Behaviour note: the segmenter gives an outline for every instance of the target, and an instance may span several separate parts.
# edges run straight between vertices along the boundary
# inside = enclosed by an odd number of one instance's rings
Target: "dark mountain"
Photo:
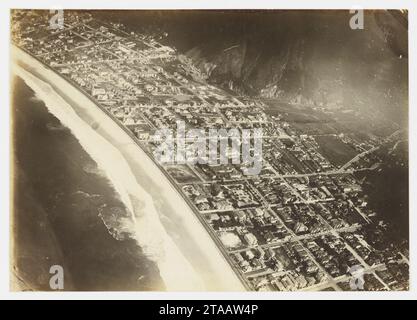
[[[114,21],[120,20],[131,29],[157,36],[160,41],[173,46],[193,59],[194,63],[207,74],[210,82],[241,94],[274,98],[287,102],[317,105],[345,110],[350,109],[392,119],[397,122],[405,123],[408,101],[408,35],[407,14],[400,11],[366,11],[364,15],[364,30],[352,30],[348,24],[352,16],[348,11],[322,10],[299,11],[295,10],[265,11],[181,11],[100,12],[101,16]]]

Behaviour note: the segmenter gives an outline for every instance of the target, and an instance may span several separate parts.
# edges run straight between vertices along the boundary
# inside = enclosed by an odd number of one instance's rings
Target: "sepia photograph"
[[[10,9],[10,235],[9,284],[11,292],[41,291],[274,292],[398,292],[410,291],[409,134],[409,11],[405,9],[232,9],[203,10],[61,9]]]

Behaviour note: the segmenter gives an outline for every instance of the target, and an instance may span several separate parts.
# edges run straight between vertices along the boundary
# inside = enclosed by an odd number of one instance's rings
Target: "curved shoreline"
[[[158,216],[169,235],[179,236],[172,231],[176,228],[181,228],[183,239],[174,239],[176,245],[182,247],[181,252],[191,260],[200,260],[190,262],[203,278],[208,290],[215,290],[240,291],[244,289],[245,282],[225,257],[227,253],[215,243],[219,240],[211,235],[211,231],[204,224],[202,218],[172,179],[140,144],[134,135],[110,113],[106,109],[99,105],[85,92],[68,79],[60,75],[51,68],[45,65],[36,58],[19,48],[13,47],[13,56],[20,56],[20,65],[24,64],[29,69],[37,69],[28,71],[49,84],[73,109],[78,116],[89,126],[95,123],[98,119],[94,119],[86,108],[81,106],[69,96],[50,79],[51,75],[43,74],[37,68],[41,67],[52,72],[54,76],[64,81],[63,85],[67,85],[76,91],[86,99],[109,120],[126,134],[124,137],[119,137],[121,141],[110,141],[117,139],[113,137],[100,127],[95,131],[100,131],[100,135],[120,151],[134,172],[138,165],[137,161],[142,160],[142,167],[146,162],[147,171],[144,176],[143,171],[135,176],[138,184],[142,184],[138,177],[149,182],[146,189],[148,192],[148,186],[158,209]],[[190,254],[186,250],[195,250],[199,248],[200,253],[194,252]],[[175,226],[170,230],[166,225],[171,223]],[[139,159],[131,156],[139,152]],[[174,212],[182,210],[186,213],[179,214]],[[193,217],[192,221],[188,220],[190,213]],[[163,219],[169,219],[168,223],[164,223]],[[195,243],[183,245],[188,241]],[[152,178],[149,172],[155,173]],[[36,62],[40,66],[32,66]],[[31,59],[33,61],[21,61]],[[211,259],[216,263],[210,263]],[[159,175],[161,179],[157,180]],[[158,180],[159,184],[154,181]],[[161,204],[161,202],[169,202]]]

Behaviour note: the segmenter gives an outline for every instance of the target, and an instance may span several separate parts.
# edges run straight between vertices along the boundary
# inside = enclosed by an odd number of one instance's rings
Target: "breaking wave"
[[[70,130],[83,148],[97,164],[100,171],[104,172],[106,176],[119,196],[125,207],[129,218],[123,217],[116,223],[111,223],[111,216],[106,218],[104,222],[113,236],[127,233],[135,239],[147,257],[157,264],[167,290],[173,291],[186,290],[204,290],[203,281],[172,240],[162,225],[157,211],[154,205],[152,197],[138,184],[127,162],[117,148],[110,143],[79,117],[73,109],[52,87],[21,67],[15,64],[12,71],[23,80],[35,93],[35,98],[43,101],[50,113],[60,120],[62,124]],[[113,230],[116,225],[117,230]],[[111,214],[115,213],[114,209]]]

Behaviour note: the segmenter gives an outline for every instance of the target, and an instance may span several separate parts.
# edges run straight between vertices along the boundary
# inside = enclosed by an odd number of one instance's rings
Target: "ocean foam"
[[[130,203],[134,208],[134,215],[137,222],[135,233],[158,264],[162,276],[166,284],[167,290],[199,290],[222,291],[240,291],[245,290],[244,286],[196,215],[165,175],[143,150],[135,144],[130,136],[114,121],[82,93],[57,74],[48,69],[35,59],[16,47],[12,46],[13,63],[21,65],[33,76],[33,81],[40,83],[37,78],[54,87],[57,95],[70,103],[66,105],[78,115],[78,121],[82,122],[111,145],[115,148],[130,173],[123,172],[124,176],[118,176],[118,172],[113,172],[118,183],[119,191],[123,194],[127,192]],[[105,163],[110,167],[117,166],[118,162],[113,163],[109,161]],[[45,86],[45,90],[50,93],[51,87]],[[107,166],[103,169],[107,174]]]
[[[204,290],[203,282],[190,264],[175,245],[166,232],[158,218],[158,214],[153,204],[152,198],[136,181],[127,162],[116,148],[101,136],[80,118],[68,103],[52,89],[50,85],[37,78],[19,66],[15,65],[13,70],[16,75],[22,78],[25,82],[35,93],[37,98],[43,101],[51,114],[60,120],[63,125],[70,129],[83,148],[92,158],[106,175],[134,220],[135,230],[132,230],[136,240],[147,256],[157,264],[162,278],[168,290],[176,291],[181,290]]]

